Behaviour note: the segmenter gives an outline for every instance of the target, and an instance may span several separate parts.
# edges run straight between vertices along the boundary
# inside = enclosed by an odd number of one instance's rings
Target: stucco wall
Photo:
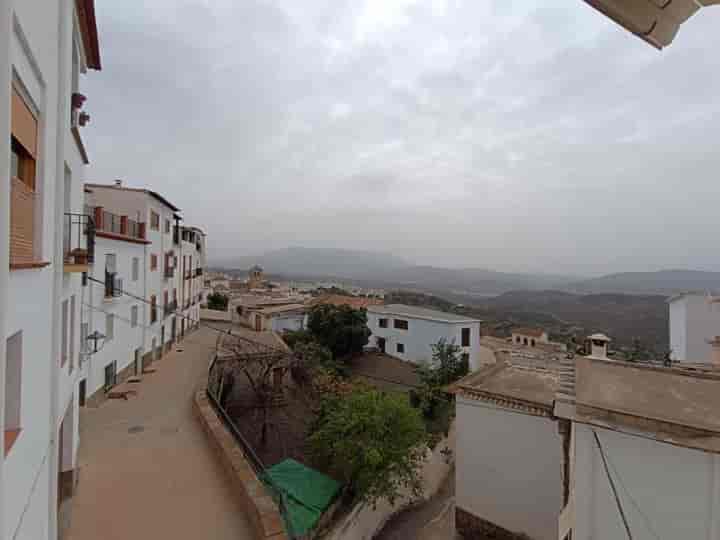
[[[304,323],[305,315],[301,313],[299,314],[291,314],[273,317],[271,320],[271,327],[272,331],[279,333],[289,330],[295,331],[304,328]]]
[[[558,517],[562,507],[562,441],[555,422],[549,418],[528,415],[513,411],[496,408],[491,405],[474,400],[458,397],[456,404],[457,445],[456,458],[456,506],[464,510],[513,532],[525,533],[535,540],[558,540]]]
[[[707,341],[720,334],[720,303],[709,303],[706,295],[698,294],[696,295],[686,295],[669,303],[670,346],[674,360],[693,362],[711,362],[711,347]]]
[[[456,345],[461,345],[461,328],[470,328],[470,347],[464,347],[463,351],[469,354],[470,369],[476,369],[480,361],[479,341],[480,337],[479,323],[451,323],[375,313],[368,311],[368,326],[372,333],[370,343],[376,346],[378,337],[385,338],[386,342],[385,352],[389,355],[405,360],[419,363],[429,361],[432,357],[432,350],[431,346],[443,338],[449,342],[454,341]],[[395,329],[393,323],[394,319],[408,320],[408,330]],[[388,328],[380,328],[378,322],[380,318],[388,319]],[[397,343],[404,343],[405,353],[397,352]]]
[[[658,538],[693,540],[716,539],[720,534],[720,458],[714,455],[603,429],[595,428],[605,452],[634,540],[654,540]],[[590,426],[574,424],[576,462],[574,471],[575,519],[574,540],[589,540],[625,538],[626,533]]]

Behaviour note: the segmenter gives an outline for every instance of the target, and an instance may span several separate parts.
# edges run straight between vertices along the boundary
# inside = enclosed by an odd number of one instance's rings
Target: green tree
[[[415,496],[422,494],[420,472],[426,448],[427,436],[419,412],[410,406],[405,395],[397,393],[384,393],[372,388],[353,392],[343,397],[331,397],[324,399],[319,415],[309,437],[309,448],[314,458],[328,467],[331,474],[347,485],[349,496],[375,505],[379,499],[386,499],[394,505],[403,488],[407,488]]]
[[[228,296],[216,292],[208,295],[207,299],[207,303],[208,309],[222,311],[226,311],[228,306],[229,300]]]
[[[432,346],[432,361],[418,367],[417,371],[422,384],[421,388],[413,392],[412,399],[413,405],[421,410],[425,418],[433,418],[440,404],[447,403],[450,399],[444,388],[467,374],[469,370],[468,359],[466,355],[462,354],[462,349],[453,342],[449,342],[443,338]]]
[[[363,348],[367,343],[371,333],[367,326],[367,316],[365,310],[357,310],[345,305],[340,306],[321,304],[313,307],[309,313],[307,327],[317,341],[331,351],[333,358],[338,359],[362,352]]]
[[[314,341],[297,341],[293,347],[293,361],[291,365],[291,373],[294,380],[300,384],[306,385],[310,383],[316,374],[321,369],[328,370],[331,372],[338,372],[330,350]]]

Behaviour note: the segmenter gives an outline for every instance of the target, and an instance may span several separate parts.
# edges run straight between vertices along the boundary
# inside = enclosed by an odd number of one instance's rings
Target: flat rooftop
[[[485,401],[496,401],[505,402],[513,408],[528,408],[537,407],[547,412],[551,411],[559,385],[559,375],[554,371],[528,368],[524,366],[513,365],[509,362],[499,362],[495,364],[486,366],[462,379],[451,386],[450,390],[467,398]]]
[[[720,432],[720,373],[654,366],[639,365],[623,362],[585,357],[579,357],[576,361],[576,404],[619,413],[711,431]]]
[[[444,322],[459,323],[478,323],[482,321],[462,315],[419,307],[400,304],[391,304],[382,306],[368,306],[367,311],[373,313],[390,315],[413,318],[432,320]]]

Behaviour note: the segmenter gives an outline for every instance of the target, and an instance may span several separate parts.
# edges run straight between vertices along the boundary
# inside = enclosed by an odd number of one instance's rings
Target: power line
[[[276,352],[280,349],[233,333],[231,328],[224,330],[195,320],[188,316],[184,315],[176,309],[172,312],[176,317],[190,321],[198,325],[216,332],[221,335],[230,336],[249,343],[256,346]],[[114,290],[118,291],[122,294],[148,305],[152,308],[159,309],[158,303],[154,304],[145,298],[138,296],[118,287],[114,287]],[[90,276],[86,277],[90,281],[100,285],[105,289],[106,283]]]
[[[614,482],[609,470],[604,450],[597,433],[593,428],[593,433],[595,440],[600,452],[606,474],[613,493],[616,504],[621,517],[629,540],[633,540],[628,521],[623,508]]]

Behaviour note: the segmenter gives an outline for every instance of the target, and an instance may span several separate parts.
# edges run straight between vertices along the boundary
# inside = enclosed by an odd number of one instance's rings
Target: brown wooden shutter
[[[12,119],[11,128],[12,134],[30,155],[37,160],[38,140],[38,123],[36,118],[27,105],[25,101],[15,89],[13,89],[12,96]]]

